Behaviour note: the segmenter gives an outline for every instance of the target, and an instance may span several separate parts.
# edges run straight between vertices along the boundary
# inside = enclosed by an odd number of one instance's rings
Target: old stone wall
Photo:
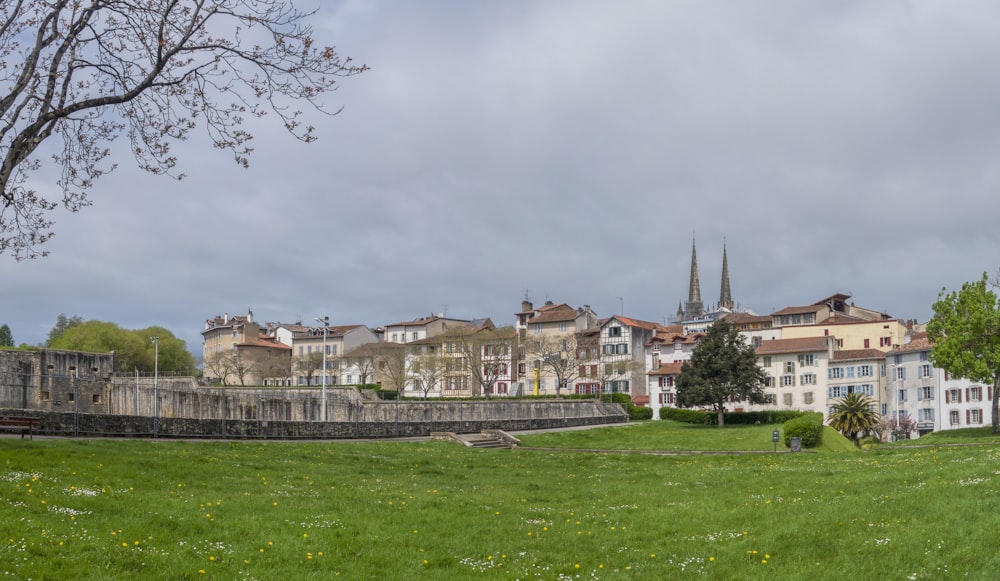
[[[138,416],[7,409],[0,409],[0,415],[29,414],[40,419],[39,433],[72,436],[216,438],[253,439],[328,439],[389,438],[429,436],[435,432],[474,433],[492,429],[509,431],[532,430],[628,422],[627,416],[618,405],[609,405],[605,414],[597,413],[584,414],[568,417],[546,416],[544,412],[535,412],[533,417],[496,417],[464,420],[455,419],[380,421],[333,421],[329,422],[215,419],[159,418]],[[605,407],[592,402],[591,408]],[[411,407],[401,402],[399,407]]]

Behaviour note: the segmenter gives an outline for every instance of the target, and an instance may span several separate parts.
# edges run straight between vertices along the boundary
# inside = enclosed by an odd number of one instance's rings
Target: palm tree
[[[857,446],[862,435],[869,432],[877,426],[880,418],[879,414],[873,410],[875,401],[869,397],[858,393],[849,393],[833,406],[833,412],[830,417],[829,425],[846,436]]]

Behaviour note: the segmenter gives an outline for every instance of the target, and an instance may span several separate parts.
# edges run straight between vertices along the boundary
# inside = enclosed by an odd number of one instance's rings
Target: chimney
[[[529,312],[533,310],[533,305],[531,301],[525,300],[522,303],[521,308],[521,312]]]

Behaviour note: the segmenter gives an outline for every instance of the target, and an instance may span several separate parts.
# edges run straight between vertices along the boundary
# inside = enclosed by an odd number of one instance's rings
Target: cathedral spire
[[[724,308],[732,311],[734,307],[730,285],[730,278],[729,274],[727,253],[725,241],[724,243],[722,270],[722,277],[719,304],[719,308]]]
[[[692,235],[692,253],[688,300],[684,303],[684,316],[683,320],[693,320],[704,316],[705,312],[701,297],[700,286],[697,263],[695,238]]]
[[[695,241],[694,236],[692,239],[692,250],[691,267],[689,285],[689,292],[688,301],[694,303],[696,302],[701,303],[700,283],[699,279],[697,261]]]

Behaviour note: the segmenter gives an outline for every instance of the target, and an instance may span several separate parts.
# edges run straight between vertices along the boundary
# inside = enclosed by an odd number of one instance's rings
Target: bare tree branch
[[[0,5],[0,253],[9,252],[18,260],[47,255],[40,247],[53,235],[50,212],[60,205],[74,212],[90,204],[87,193],[97,179],[117,166],[107,163],[111,142],[125,132],[140,168],[181,179],[170,145],[187,139],[194,128],[203,126],[214,146],[231,151],[238,166],[248,166],[253,135],[244,128],[247,119],[273,114],[290,134],[306,143],[314,140],[314,127],[302,125],[301,102],[330,115],[341,110],[326,111],[322,98],[343,78],[368,69],[341,58],[333,47],[317,47],[308,20],[315,13],[297,11],[288,0],[19,0]],[[52,138],[63,143],[53,149],[52,162],[63,169],[57,185],[62,195],[43,194],[27,187],[29,175],[43,167],[35,152]]]

